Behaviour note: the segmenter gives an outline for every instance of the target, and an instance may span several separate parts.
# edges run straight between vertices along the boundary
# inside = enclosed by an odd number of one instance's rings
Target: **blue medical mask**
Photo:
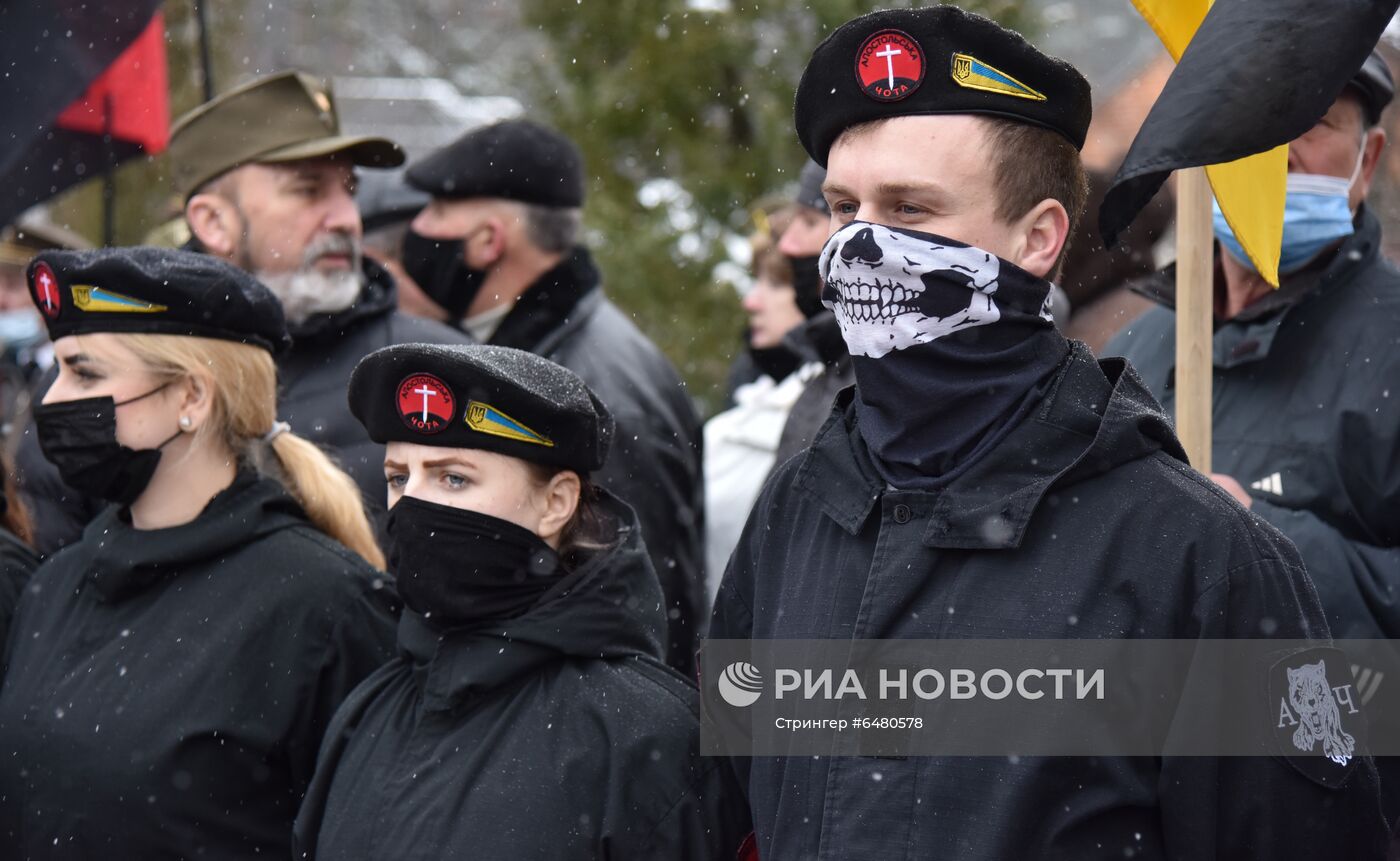
[[[43,339],[45,333],[42,320],[31,307],[0,312],[0,348],[21,349],[37,344]]]
[[[1325,175],[1288,173],[1279,268],[1280,274],[1288,274],[1302,269],[1332,244],[1354,232],[1353,215],[1349,205],[1349,194],[1360,172],[1365,150],[1363,137],[1361,150],[1350,179]],[[1213,224],[1215,237],[1233,258],[1251,270],[1255,267],[1225,219],[1219,206],[1217,202],[1213,206]]]

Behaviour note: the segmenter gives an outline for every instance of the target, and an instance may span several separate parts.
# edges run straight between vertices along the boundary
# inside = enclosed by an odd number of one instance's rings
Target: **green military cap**
[[[71,250],[82,250],[91,248],[92,244],[82,236],[66,228],[32,219],[21,218],[18,222],[0,229],[0,263],[16,266],[26,266],[39,252],[52,249]]]
[[[385,137],[341,135],[330,88],[308,74],[293,71],[262,78],[222,94],[181,117],[173,127],[169,149],[176,189],[185,200],[204,184],[237,167],[252,163],[280,163],[344,153],[357,166],[386,168],[399,166],[406,160],[401,148]]]

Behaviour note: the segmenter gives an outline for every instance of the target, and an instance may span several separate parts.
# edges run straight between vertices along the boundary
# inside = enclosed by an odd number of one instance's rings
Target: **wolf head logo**
[[[1300,750],[1311,753],[1320,741],[1324,755],[1338,765],[1345,765],[1355,753],[1355,738],[1343,730],[1340,711],[1327,680],[1324,660],[1287,669],[1289,702],[1298,716],[1299,724],[1293,735],[1293,743]]]

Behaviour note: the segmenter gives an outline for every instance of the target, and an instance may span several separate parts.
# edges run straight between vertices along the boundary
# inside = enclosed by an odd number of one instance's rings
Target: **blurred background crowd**
[[[311,4],[177,0],[161,7],[170,115],[179,116],[214,94],[275,71],[298,67],[329,80],[346,134],[388,134],[417,159],[479,124],[522,115],[552,125],[577,142],[585,157],[588,203],[584,213],[585,241],[594,252],[612,297],[675,363],[704,417],[732,403],[731,366],[744,352],[749,315],[739,301],[758,279],[751,237],[772,227],[774,202],[790,199],[803,158],[791,128],[791,89],[818,35],[868,8],[857,0],[775,0],[756,5],[722,0],[659,0],[626,4],[591,0],[421,0],[385,16],[380,5],[364,0]],[[1100,194],[1169,73],[1172,63],[1130,4],[1110,0],[973,0],[964,5],[1013,27],[1085,72],[1094,87],[1096,112],[1083,157]],[[104,206],[103,163],[86,165],[87,181],[51,197],[7,227],[0,251],[1,327],[9,378],[27,362],[44,360],[32,342],[39,332],[17,278],[28,252],[47,245],[179,243],[180,200],[172,193],[165,156],[139,154],[116,167],[110,201]],[[1068,333],[1097,347],[1148,304],[1119,287],[1172,257],[1169,189],[1113,254],[1107,254],[1086,217],[1062,281],[1072,307]],[[361,203],[370,251],[391,258],[408,219],[394,215],[395,203],[392,176],[365,183]],[[1400,216],[1400,153],[1389,150],[1368,202],[1387,227]],[[431,316],[438,311],[410,289],[400,291],[403,310]],[[1400,229],[1385,230],[1391,257],[1400,254]],[[1400,55],[1388,37],[1380,48],[1391,59]]]

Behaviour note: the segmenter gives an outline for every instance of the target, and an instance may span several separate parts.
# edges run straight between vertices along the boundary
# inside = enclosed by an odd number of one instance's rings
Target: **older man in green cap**
[[[301,72],[284,72],[233,89],[180,118],[171,132],[171,161],[176,188],[186,201],[185,214],[193,245],[255,274],[282,301],[294,342],[293,350],[278,362],[282,385],[281,414],[299,433],[329,449],[358,482],[373,508],[383,506],[382,449],[370,441],[348,411],[344,396],[345,381],[359,359],[380,347],[409,342],[464,343],[467,336],[452,328],[401,314],[396,309],[396,286],[388,271],[361,254],[362,224],[355,202],[355,168],[389,168],[401,165],[405,157],[398,145],[384,138],[341,135],[331,91],[320,80]]]
[[[304,437],[326,448],[358,482],[372,511],[383,509],[382,446],[372,443],[348,410],[344,392],[349,373],[361,358],[379,348],[400,343],[467,343],[468,336],[450,327],[397,312],[395,282],[387,271],[361,254],[362,224],[354,199],[356,168],[389,168],[403,164],[403,150],[387,138],[341,135],[331,90],[318,79],[302,72],[283,72],[232,89],[178,119],[171,133],[170,162],[174,186],[183,199],[193,248],[230,261],[258,277],[282,302],[295,346],[278,359],[280,384],[279,415]],[[34,496],[58,495],[68,516],[50,519],[41,530],[42,549],[50,551],[78,536],[89,510],[65,487],[31,487]]]

